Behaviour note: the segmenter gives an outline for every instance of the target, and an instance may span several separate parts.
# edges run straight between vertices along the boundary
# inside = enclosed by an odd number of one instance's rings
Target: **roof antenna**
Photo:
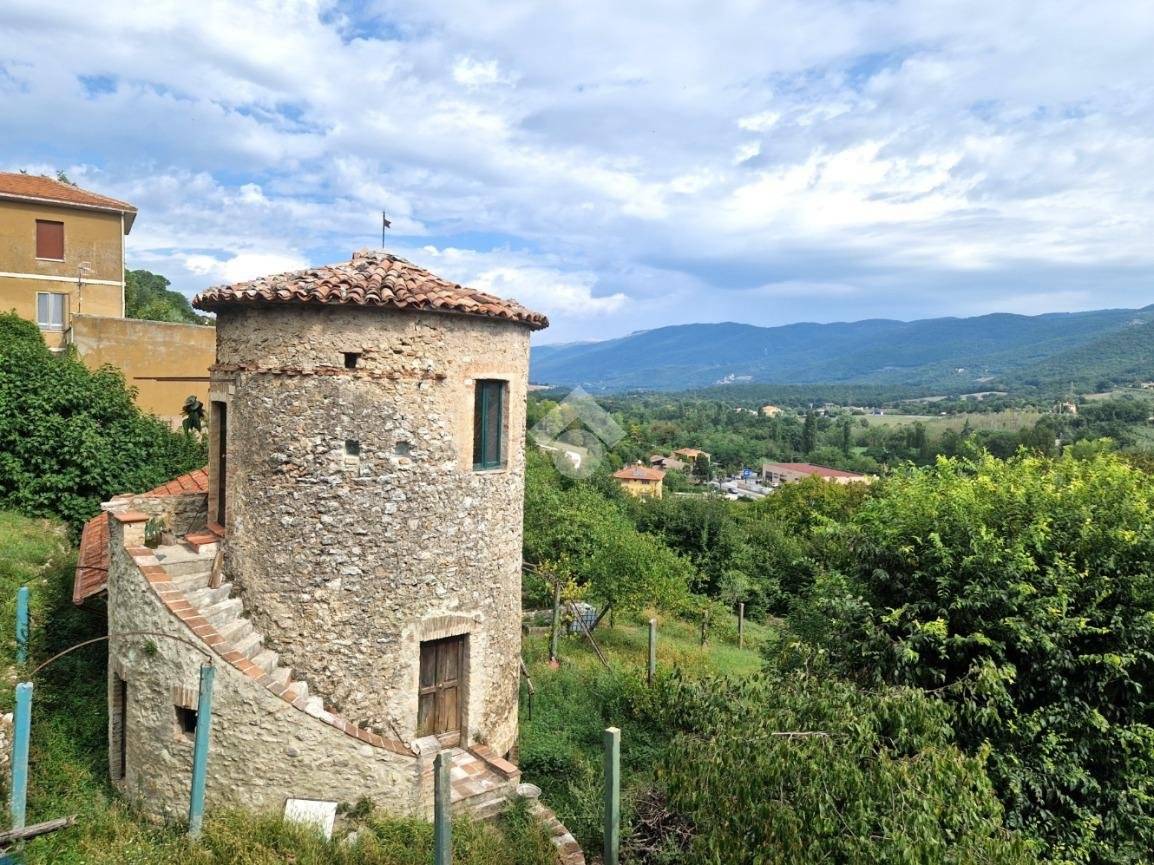
[[[385,238],[386,230],[391,227],[391,222],[386,215],[386,211],[382,209],[381,214],[382,219],[381,234],[381,249],[384,250],[385,246]]]

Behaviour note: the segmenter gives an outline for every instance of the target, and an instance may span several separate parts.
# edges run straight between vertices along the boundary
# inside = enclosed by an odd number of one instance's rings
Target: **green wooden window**
[[[504,445],[503,441],[505,398],[507,383],[500,380],[477,380],[475,391],[474,436],[474,469],[489,469],[503,467],[505,463]]]

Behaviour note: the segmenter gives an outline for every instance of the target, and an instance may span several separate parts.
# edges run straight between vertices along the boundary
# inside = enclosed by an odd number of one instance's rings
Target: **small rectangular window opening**
[[[505,452],[503,439],[507,382],[501,380],[477,380],[475,390],[474,435],[474,469],[490,469],[503,467],[505,463]]]
[[[197,710],[193,708],[177,705],[175,707],[177,726],[178,732],[186,738],[194,738],[197,726]]]
[[[344,367],[347,369],[353,369],[357,368],[362,354],[358,352],[343,352],[344,362]]]
[[[344,443],[344,467],[347,469],[355,469],[359,467],[361,448],[360,442],[356,440],[346,440]]]
[[[113,718],[114,760],[113,773],[116,780],[122,780],[126,777],[127,761],[128,689],[128,682],[118,674],[114,674],[113,709]]]

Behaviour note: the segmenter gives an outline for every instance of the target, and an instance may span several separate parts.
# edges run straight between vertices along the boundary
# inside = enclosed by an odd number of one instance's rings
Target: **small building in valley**
[[[695,464],[700,459],[708,462],[710,458],[710,453],[694,448],[681,448],[673,451],[673,456],[679,458],[687,463]]]
[[[760,407],[760,414],[766,417],[773,418],[782,414],[783,409],[775,405],[768,404]]]
[[[672,456],[666,456],[659,454],[655,454],[650,457],[649,463],[651,467],[664,470],[673,470],[684,471],[687,467],[686,463]]]
[[[773,486],[796,482],[815,477],[828,482],[840,484],[870,483],[874,480],[874,476],[804,463],[763,463],[761,473],[763,482]]]
[[[548,326],[546,318],[517,304],[453,284],[393,255],[368,250],[343,263],[207,290],[193,302],[218,316],[210,392],[210,462],[207,470],[148,493],[114,498],[85,532],[76,599],[106,591],[110,634],[151,630],[177,639],[124,637],[110,641],[108,675],[110,767],[114,786],[159,815],[180,814],[188,805],[198,668],[209,658],[218,668],[206,791],[209,805],[280,809],[287,798],[353,802],[364,796],[392,814],[431,814],[433,756],[451,750],[454,801],[483,815],[501,807],[520,777],[509,758],[517,740],[525,416],[530,331]]]
[[[613,476],[625,492],[636,497],[648,497],[661,498],[663,494],[663,482],[666,471],[638,464],[626,467],[614,473]]]

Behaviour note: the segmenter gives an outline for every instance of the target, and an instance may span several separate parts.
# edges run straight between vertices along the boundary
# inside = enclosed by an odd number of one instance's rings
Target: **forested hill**
[[[843,383],[938,388],[961,392],[990,389],[996,384],[1040,384],[1117,378],[1154,378],[1154,305],[1138,310],[1108,310],[1028,316],[1006,314],[914,321],[876,320],[829,324],[807,323],[768,328],[734,323],[696,324],[665,327],[598,342],[534,347],[530,375],[534,383],[581,386],[600,391],[638,389],[681,390],[729,382],[782,384]]]

